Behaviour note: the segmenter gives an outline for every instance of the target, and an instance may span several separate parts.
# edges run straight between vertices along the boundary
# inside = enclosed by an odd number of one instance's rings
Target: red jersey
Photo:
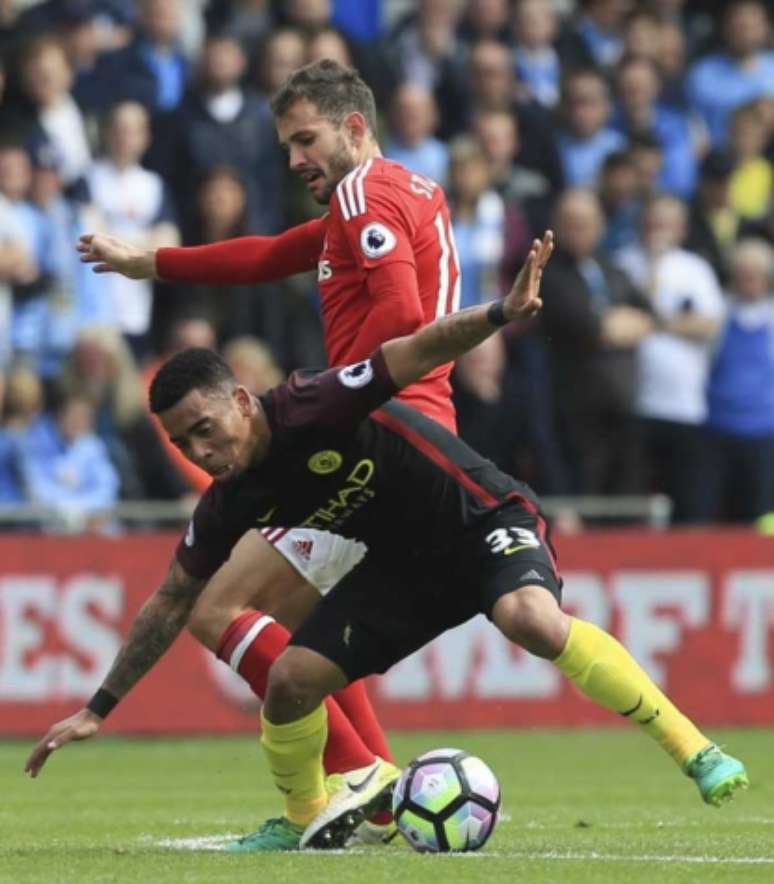
[[[402,303],[391,304],[391,310],[414,311],[412,326],[399,332],[406,335],[425,324],[458,309],[460,294],[460,271],[448,207],[442,188],[432,181],[384,158],[374,158],[355,168],[339,184],[331,200],[327,231],[318,267],[325,339],[331,365],[341,365],[367,358],[376,342],[362,331],[373,324],[373,313],[379,310],[379,290],[369,286],[369,275],[379,268],[394,264]],[[402,390],[398,396],[454,431],[455,425],[449,378],[451,364],[437,368],[418,383]],[[376,344],[393,335],[382,333]]]
[[[248,237],[192,248],[162,248],[157,251],[157,269],[162,278],[176,281],[233,284],[265,282],[310,269],[317,262],[326,350],[331,365],[346,365],[367,358],[380,342],[411,333],[426,323],[458,309],[460,293],[459,263],[453,238],[449,211],[442,188],[432,181],[384,158],[374,158],[352,170],[339,184],[331,200],[329,216],[294,227],[275,237]],[[419,382],[400,391],[399,397],[456,433],[456,426],[449,379],[451,364],[437,368]]]

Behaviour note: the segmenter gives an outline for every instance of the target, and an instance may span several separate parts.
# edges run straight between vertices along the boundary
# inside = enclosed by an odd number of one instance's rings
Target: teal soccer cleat
[[[248,853],[294,851],[299,849],[301,837],[304,831],[304,827],[293,824],[286,817],[269,819],[262,824],[257,831],[225,846],[222,850],[232,853]]]
[[[724,753],[717,745],[711,743],[690,757],[683,766],[684,773],[696,781],[701,795],[705,802],[717,807],[731,800],[737,790],[749,788],[749,780],[743,763],[737,759]]]

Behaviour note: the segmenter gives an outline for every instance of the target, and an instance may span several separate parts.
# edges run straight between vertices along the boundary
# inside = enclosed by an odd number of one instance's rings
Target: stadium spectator
[[[605,232],[600,244],[600,249],[609,256],[619,250],[636,242],[639,234],[639,218],[641,207],[638,170],[630,152],[614,152],[605,159],[599,177],[598,194],[605,218]]]
[[[5,390],[3,416],[3,424],[5,428],[18,434],[26,430],[43,412],[45,404],[45,392],[39,375],[26,363],[21,360],[10,367],[4,381]]]
[[[605,158],[608,154],[624,148],[627,139],[609,125],[611,110],[609,90],[606,80],[598,71],[589,68],[569,73],[563,80],[561,94],[561,114],[562,124],[557,138],[565,183],[572,187],[593,187]]]
[[[611,69],[618,61],[622,54],[624,45],[624,30],[625,18],[630,6],[628,0],[580,0],[580,14],[576,23],[576,30],[585,43],[596,66],[602,69]]]
[[[114,103],[129,101],[141,103],[150,113],[170,111],[177,107],[184,95],[189,76],[189,63],[181,48],[180,35],[184,20],[183,0],[138,0],[138,18],[135,38],[127,47],[103,54],[93,70],[80,79],[80,94],[88,99],[88,110],[102,114]]]
[[[447,145],[434,136],[438,119],[438,111],[432,93],[425,88],[409,81],[398,87],[392,99],[390,109],[390,135],[385,142],[384,151],[386,157],[400,163],[409,169],[445,186],[448,174],[449,154]]]
[[[662,77],[662,86],[661,99],[667,104],[675,107],[683,111],[689,110],[689,102],[686,91],[685,78],[687,59],[687,53],[684,34],[678,25],[668,22],[661,24],[659,38],[658,53],[656,58]]]
[[[185,499],[189,490],[169,461],[161,447],[149,418],[141,380],[127,344],[119,332],[110,327],[88,326],[81,329],[75,344],[64,365],[58,386],[65,397],[74,396],[87,399],[94,409],[96,431],[107,447],[111,460],[119,473],[121,482],[121,497],[125,499]]]
[[[623,46],[621,56],[617,64],[618,67],[626,57],[635,57],[649,60],[658,64],[662,27],[661,23],[657,15],[647,8],[636,6],[626,17],[623,32]]]
[[[13,287],[17,284],[27,284],[38,276],[37,267],[29,250],[29,241],[24,226],[17,217],[14,206],[4,193],[2,168],[4,164],[4,153],[0,149],[0,372],[6,368],[10,360],[12,352],[12,323],[14,294]]]
[[[551,113],[528,95],[526,87],[516,80],[512,58],[508,47],[494,40],[482,40],[471,48],[465,68],[441,81],[435,91],[437,104],[443,111],[439,135],[445,139],[468,132],[477,114],[483,111],[503,111],[515,115],[521,135],[520,162],[544,175],[550,181],[552,189],[559,189],[562,184],[561,167],[553,130],[553,119]]]
[[[259,63],[256,73],[256,82],[261,93],[268,98],[276,92],[291,73],[306,62],[306,41],[299,31],[291,28],[280,28],[271,32],[258,55]]]
[[[116,322],[110,299],[105,298],[98,279],[79,261],[73,246],[81,234],[102,222],[93,208],[67,196],[63,189],[64,184],[61,162],[54,145],[44,142],[34,146],[31,151],[32,173],[30,192],[31,203],[37,208],[43,224],[44,253],[40,261],[45,273],[39,319],[39,329],[35,337],[36,365],[45,379],[53,379],[60,371],[63,360],[74,344],[79,329],[84,325],[95,323],[109,325]]]
[[[340,32],[334,28],[328,27],[316,32],[308,38],[306,58],[307,63],[321,60],[325,58],[331,59],[346,67],[353,66],[354,61],[347,42]]]
[[[56,416],[45,414],[34,420],[18,441],[19,465],[28,501],[52,509],[65,528],[73,531],[106,529],[111,523],[110,511],[118,499],[119,478],[104,444],[94,432],[94,415],[91,403],[82,396],[66,396],[58,405]]]
[[[509,42],[511,34],[509,0],[469,0],[464,5],[464,10],[458,28],[458,36],[468,46],[472,45],[481,40],[488,39],[496,40],[505,44]]]
[[[742,218],[732,204],[730,187],[734,166],[734,159],[727,150],[712,150],[701,163],[698,189],[691,206],[689,234],[687,240],[687,247],[696,252],[709,262],[721,283],[725,283],[729,277],[731,253],[736,242],[745,236],[757,234],[759,228],[756,222]]]
[[[201,180],[212,168],[227,166],[238,171],[247,191],[245,211],[247,230],[254,233],[271,233],[279,229],[284,221],[280,203],[280,185],[283,179],[283,163],[267,101],[252,89],[243,85],[247,64],[245,53],[234,38],[216,35],[208,37],[203,48],[196,82],[178,108],[158,121],[149,163],[171,187],[176,207],[183,217],[191,217],[195,211],[196,191],[190,184]]]
[[[442,79],[453,75],[460,66],[461,45],[455,33],[463,6],[458,2],[443,0],[417,0],[416,11],[411,13],[397,25],[392,34],[388,35],[388,53],[394,64],[398,80],[411,82],[433,91]]]
[[[20,77],[24,96],[28,103],[27,139],[48,139],[61,157],[61,175],[66,186],[71,187],[88,173],[92,158],[84,118],[71,93],[73,82],[73,71],[61,43],[49,36],[44,36],[25,47],[19,59]]]
[[[464,308],[496,298],[500,294],[499,269],[504,252],[506,215],[505,206],[501,197],[491,186],[491,176],[487,156],[480,143],[469,137],[461,136],[450,145],[450,180],[448,191],[455,243],[457,247],[461,277],[460,307]]]
[[[729,184],[729,197],[731,207],[740,218],[755,221],[763,220],[774,208],[774,163],[766,154],[766,149],[774,133],[774,127],[770,130],[760,104],[754,101],[737,108],[731,116],[730,147],[734,165]]]
[[[727,315],[716,349],[708,385],[708,409],[707,424],[710,429],[704,485],[704,518],[711,521],[725,518],[748,522],[774,509],[774,252],[770,244],[762,240],[743,240],[734,247]]]
[[[699,59],[691,66],[687,80],[687,91],[691,103],[706,121],[713,142],[717,147],[726,144],[730,115],[736,107],[764,95],[774,95],[774,50],[769,48],[770,29],[769,14],[765,5],[755,0],[736,0],[725,8],[720,32],[726,44],[724,50]]]
[[[208,33],[227,35],[239,41],[249,55],[255,53],[270,31],[272,25],[268,0],[212,0],[205,7],[205,20]]]
[[[255,396],[263,395],[269,390],[283,382],[285,378],[270,348],[261,339],[248,335],[231,339],[223,348],[222,356],[231,369],[238,383],[242,385]]]
[[[653,61],[643,57],[628,56],[623,58],[615,70],[616,91],[618,105],[611,121],[612,126],[628,138],[640,135],[652,136],[660,143],[662,157],[661,170],[658,183],[659,189],[687,199],[693,194],[697,178],[697,153],[701,146],[695,143],[694,129],[687,115],[660,102],[661,80],[657,66]]]
[[[555,106],[559,101],[562,60],[553,45],[558,36],[559,26],[557,12],[550,0],[523,0],[515,6],[513,17],[513,28],[515,43],[513,52],[518,79],[527,87],[532,98],[548,108]]]
[[[702,454],[705,443],[703,428],[707,413],[705,390],[714,339],[723,315],[723,297],[711,265],[698,255],[681,247],[686,235],[687,215],[684,204],[674,197],[663,195],[652,199],[643,209],[641,243],[620,251],[618,258],[619,264],[648,296],[656,321],[656,328],[641,342],[639,352],[639,388],[637,401],[647,458],[653,484],[671,497],[674,503],[674,519],[679,522],[695,522],[701,515]]]
[[[24,495],[18,460],[18,449],[13,432],[6,426],[4,422],[0,422],[0,508],[6,508],[20,505],[24,500]],[[4,373],[0,371],[0,410],[2,410],[5,379]],[[8,523],[0,523],[0,529],[7,529]]]
[[[519,263],[527,253],[530,239],[548,217],[552,194],[550,182],[538,171],[527,167],[520,162],[521,154],[520,130],[515,116],[511,112],[500,110],[486,110],[478,113],[474,119],[473,134],[479,142],[490,165],[490,183],[505,202],[508,215],[508,245],[507,254],[514,257]]]
[[[5,198],[12,222],[19,230],[24,239],[29,258],[15,275],[11,316],[10,337],[12,352],[25,354],[32,362],[36,362],[41,345],[47,304],[46,277],[48,258],[45,217],[30,201],[32,170],[29,154],[21,145],[12,142],[5,144],[0,143],[0,194]]]
[[[626,151],[633,163],[637,173],[637,187],[639,199],[643,201],[659,194],[659,188],[658,183],[661,176],[663,164],[663,156],[661,146],[657,139],[649,135],[638,135],[630,138]]]
[[[542,285],[544,308],[541,319],[541,332],[549,355],[558,426],[565,462],[560,472],[570,479],[564,493],[599,494],[634,493],[641,490],[641,459],[635,413],[637,386],[637,347],[653,326],[651,309],[644,295],[598,250],[604,231],[604,218],[601,206],[593,191],[569,189],[562,194],[556,206],[555,225],[558,247],[544,274]]]
[[[149,118],[146,109],[137,102],[125,101],[114,106],[105,120],[103,127],[104,154],[93,166],[88,178],[92,198],[101,215],[107,231],[127,238],[143,248],[178,245],[180,238],[173,210],[166,187],[160,176],[141,166],[140,162],[148,147],[150,138]],[[129,280],[115,273],[105,279],[106,294],[111,301],[117,323],[138,357],[146,354],[152,313],[153,286],[150,281]]]

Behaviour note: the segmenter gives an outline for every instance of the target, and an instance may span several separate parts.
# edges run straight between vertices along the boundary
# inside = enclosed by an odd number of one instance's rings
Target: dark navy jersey
[[[391,397],[396,391],[380,349],[364,362],[315,374],[294,373],[287,383],[279,386],[260,399],[272,435],[268,454],[262,462],[226,482],[214,482],[200,500],[186,534],[177,547],[178,561],[190,575],[206,579],[226,560],[237,541],[251,528],[300,526],[330,531],[366,542],[370,555],[396,560],[444,556],[454,551],[465,528],[498,507],[517,498],[530,510],[538,509],[531,489],[502,472],[435,421]]]

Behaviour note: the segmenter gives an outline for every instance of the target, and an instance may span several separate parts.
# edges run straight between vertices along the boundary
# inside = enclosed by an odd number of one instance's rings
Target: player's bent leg
[[[704,735],[667,698],[623,646],[614,638],[594,625],[563,614],[555,603],[553,616],[550,593],[533,593],[541,587],[524,587],[498,599],[493,611],[493,620],[504,634],[533,653],[548,659],[588,697],[608,709],[634,721],[668,753],[688,776],[694,779],[705,802],[718,806],[731,798],[738,789],[747,787],[748,780],[744,765],[738,760],[724,753]]]
[[[318,743],[319,736],[321,700],[328,694],[346,684],[347,676],[335,663],[313,649],[291,646],[272,667],[263,714],[263,744],[275,782],[285,796],[287,818],[295,823],[307,822],[307,829],[299,842],[301,847],[343,847],[357,827],[372,813],[381,809],[385,796],[399,775],[398,768],[380,758],[358,770],[348,772],[343,778],[339,790],[327,796],[322,769],[322,750]]]

